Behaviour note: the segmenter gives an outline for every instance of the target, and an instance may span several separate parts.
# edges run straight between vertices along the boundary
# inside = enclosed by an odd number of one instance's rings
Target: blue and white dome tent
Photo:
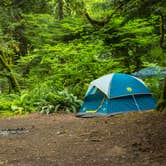
[[[142,80],[136,77],[126,74],[118,73],[114,73],[112,74],[106,75],[99,78],[91,82],[86,94],[84,102],[81,108],[77,114],[75,116],[86,117],[106,115],[111,115],[128,112],[137,111],[141,111],[154,109],[156,106],[156,102],[154,98],[152,96],[151,92],[146,86]]]

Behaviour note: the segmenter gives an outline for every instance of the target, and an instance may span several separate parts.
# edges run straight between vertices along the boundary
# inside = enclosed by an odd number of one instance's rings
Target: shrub
[[[76,113],[78,108],[81,106],[82,102],[82,100],[79,100],[76,96],[71,93],[70,94],[66,88],[65,90],[56,92],[55,94],[51,93],[50,93],[46,96],[46,100],[48,104],[43,106],[40,112],[42,113],[46,113],[48,114],[54,112],[62,111],[67,112],[71,112]]]

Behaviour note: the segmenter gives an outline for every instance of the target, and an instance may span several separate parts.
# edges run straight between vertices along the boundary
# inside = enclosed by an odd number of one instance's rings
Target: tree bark
[[[63,19],[63,0],[58,0],[58,19],[61,20]]]
[[[16,25],[13,31],[12,30],[12,35],[15,39],[15,40],[19,42],[18,44],[18,48],[16,48],[18,49],[14,48],[16,54],[18,54],[20,56],[25,56],[27,54],[27,50],[28,44],[26,37],[25,38],[24,33],[25,27],[23,23],[21,23],[21,22],[23,18],[22,14],[17,7],[16,11],[17,10],[13,16],[13,22],[16,23],[16,22],[19,23],[17,26]],[[13,1],[13,5],[12,3],[13,9],[15,6],[19,6],[20,0],[17,0]]]
[[[161,33],[160,42],[160,47],[163,48],[164,46],[164,42],[165,28],[165,18],[163,14],[161,14],[160,17],[160,35]]]
[[[158,104],[156,110],[159,111],[166,111],[166,75],[165,77],[163,85],[163,88],[160,99],[159,98]]]
[[[9,79],[11,86],[11,88],[15,91],[20,92],[20,89],[19,84],[17,80],[12,72],[12,70],[5,59],[3,55],[1,53],[0,57],[0,61],[4,67],[9,73],[9,75],[7,75],[8,80]]]

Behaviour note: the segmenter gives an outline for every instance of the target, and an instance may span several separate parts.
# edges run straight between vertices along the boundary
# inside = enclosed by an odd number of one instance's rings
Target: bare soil
[[[107,117],[87,118],[86,119],[78,118],[71,114],[42,115],[38,113],[34,113],[29,115],[9,118],[0,118],[0,130],[11,129],[24,129],[25,132],[21,133],[0,134],[0,166],[166,166],[166,113],[149,112],[139,113],[131,113]]]

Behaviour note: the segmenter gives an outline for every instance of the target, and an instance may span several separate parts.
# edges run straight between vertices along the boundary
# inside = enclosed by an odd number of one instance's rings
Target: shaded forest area
[[[56,112],[59,110],[63,110],[67,112],[76,112],[81,103],[89,83],[100,76],[111,73],[117,72],[128,73],[130,74],[145,67],[155,66],[166,67],[166,5],[165,0],[91,0],[1,0],[0,7],[0,114],[3,115],[23,114],[27,112],[42,111],[47,113]],[[159,102],[158,109],[161,110],[165,109],[166,101],[166,84],[161,76],[144,78],[145,82],[154,93],[154,95]]]

